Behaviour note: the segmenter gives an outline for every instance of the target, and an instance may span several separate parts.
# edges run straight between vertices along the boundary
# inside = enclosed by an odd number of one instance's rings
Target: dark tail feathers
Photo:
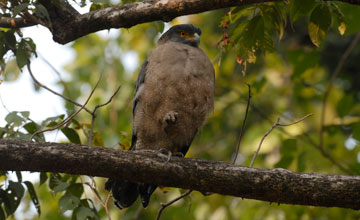
[[[150,200],[150,198],[152,194],[158,186],[151,184],[140,184],[139,187],[139,191],[141,199],[142,204],[145,209],[147,207]]]
[[[112,191],[115,205],[120,209],[126,208],[131,206],[136,200],[139,194],[140,194],[142,204],[145,209],[147,207],[150,200],[150,197],[157,187],[157,186],[150,184],[141,184],[130,182],[126,180],[112,179],[108,179],[108,180],[105,184],[105,189],[109,191]]]

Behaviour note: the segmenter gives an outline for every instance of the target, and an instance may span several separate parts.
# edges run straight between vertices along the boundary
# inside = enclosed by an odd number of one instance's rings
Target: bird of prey
[[[135,87],[135,96],[133,102],[133,117],[131,150],[139,151],[144,150],[165,151],[173,155],[180,154],[184,156],[187,152],[197,132],[201,127],[208,113],[213,110],[213,101],[215,84],[214,69],[208,57],[199,47],[201,30],[191,24],[180,24],[172,27],[160,37],[156,47],[148,56],[141,68]],[[144,209],[148,205],[151,195],[158,186],[152,184],[136,183],[125,180],[109,178],[104,188],[112,191],[116,206],[120,209],[130,207],[140,195]]]

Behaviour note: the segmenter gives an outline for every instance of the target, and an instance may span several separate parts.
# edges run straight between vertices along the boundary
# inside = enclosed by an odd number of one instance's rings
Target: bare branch
[[[260,151],[261,147],[262,144],[264,140],[269,134],[277,125],[280,119],[279,117],[277,120],[272,126],[263,136],[259,144],[258,148],[253,157],[249,167],[253,167],[253,164],[257,156],[259,151]]]
[[[98,80],[84,104],[75,112],[69,116],[64,120],[60,123],[52,127],[34,132],[30,138],[30,140],[33,140],[34,136],[38,134],[49,131],[52,131],[61,127],[69,122],[79,113],[83,110],[89,101],[96,89],[101,79],[101,75]],[[28,62],[27,67],[30,73],[31,72],[30,65]]]
[[[31,67],[30,69],[30,64],[27,64],[27,68],[30,75],[33,80],[39,87],[43,88],[56,95],[73,104],[77,106],[81,107],[84,105],[82,105],[67,97],[51,89],[45,85],[39,82],[35,77],[32,72]],[[85,106],[83,107],[87,112],[91,114],[91,111],[87,108]],[[50,65],[47,61],[46,62]]]
[[[282,127],[294,125],[300,122],[313,115],[314,114],[310,113],[294,122],[287,124],[278,124],[275,126],[281,126]]]
[[[188,190],[188,191],[182,194],[178,197],[174,199],[167,203],[163,204],[161,204],[161,206],[159,210],[157,215],[156,220],[159,220],[163,211],[164,211],[164,209],[176,202],[185,197],[189,195],[190,195],[193,190]]]
[[[212,192],[220,194],[280,203],[317,206],[350,208],[360,210],[360,176],[333,175],[313,173],[298,173],[282,169],[259,169],[239,166],[229,163],[197,159],[173,157],[170,162],[162,155],[146,152],[116,150],[108,148],[99,148],[63,143],[37,143],[6,139],[0,139],[0,170],[51,172],[75,174],[105,177],[114,177],[136,182],[151,183],[157,185],[196,190],[202,192]]]
[[[319,150],[323,157],[328,160],[337,167],[345,173],[348,174],[353,174],[353,172],[345,167],[333,158],[332,155],[331,155],[322,148],[319,147],[318,143],[315,142],[307,133],[303,133],[299,139],[299,140],[309,144],[315,148],[317,150]],[[252,109],[258,113],[258,115],[270,123],[272,123],[266,114],[263,113],[260,109],[253,105],[251,105]],[[288,136],[293,137],[293,135],[282,129],[280,131],[284,134]]]
[[[251,87],[247,82],[246,84],[248,87],[248,98],[245,114],[242,125],[239,136],[237,143],[235,155],[233,162],[233,164],[235,164],[237,157],[238,156],[241,142],[244,130],[247,117],[250,104],[251,94]]]
[[[111,192],[109,192],[106,198],[105,202],[103,202],[101,198],[100,197],[100,196],[92,185],[88,183],[85,183],[85,185],[87,185],[91,190],[95,196],[96,199],[105,210],[107,216],[109,220],[111,220],[110,214],[108,208],[108,203],[111,196]]]
[[[94,110],[90,113],[92,115],[92,119],[89,133],[88,138],[88,146],[91,147],[92,145],[93,132],[94,126],[96,115],[96,110],[99,108],[109,104],[112,100],[117,94],[119,91],[121,87],[120,85],[113,94],[108,101],[100,105],[95,106]]]
[[[290,126],[298,123],[313,115],[314,114],[310,113],[300,119],[288,124],[279,124],[280,118],[277,119],[277,120],[272,126],[264,135],[261,140],[257,150],[254,155],[250,164],[250,167],[253,167],[253,164],[257,156],[259,151],[260,151],[261,146],[264,140],[275,127],[280,126],[284,127],[285,126]]]
[[[38,52],[38,57],[46,63],[50,68],[51,69],[52,69],[54,73],[58,76],[59,80],[63,86],[64,90],[64,94],[65,92],[70,100],[71,99],[71,95],[69,90],[67,86],[65,81],[63,79],[60,72],[44,57],[40,54]],[[86,107],[85,110],[88,110]],[[80,104],[77,106],[81,106]]]

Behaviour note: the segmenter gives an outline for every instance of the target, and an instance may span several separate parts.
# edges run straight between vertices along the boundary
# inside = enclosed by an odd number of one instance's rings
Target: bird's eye
[[[180,32],[180,36],[183,37],[186,35],[185,32]]]

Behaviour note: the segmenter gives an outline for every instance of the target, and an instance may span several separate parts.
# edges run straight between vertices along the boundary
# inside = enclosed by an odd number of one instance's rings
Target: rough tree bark
[[[176,187],[197,190],[203,192],[212,192],[227,195],[279,203],[319,206],[348,208],[356,210],[360,209],[360,176],[331,175],[312,173],[297,173],[282,169],[260,169],[244,167],[221,162],[184,158],[173,158],[168,163],[167,156],[146,152],[134,152],[95,147],[90,148],[85,146],[71,144],[22,142],[17,140],[0,139],[0,170],[25,171],[46,171],[104,177],[116,177],[138,182],[153,183],[157,185]]]
[[[161,20],[167,22],[179,16],[199,13],[214,10],[257,3],[268,2],[276,2],[285,0],[148,0],[111,7],[106,8],[82,14],[78,12],[65,0],[57,0],[55,1],[43,0],[38,1],[45,6],[48,11],[50,17],[51,23],[48,28],[52,32],[54,41],[64,44],[91,33],[112,28],[129,28],[135,25],[143,23]],[[22,27],[36,25],[28,19],[0,18],[0,27]],[[340,1],[356,5],[360,5],[360,0],[340,0]]]

